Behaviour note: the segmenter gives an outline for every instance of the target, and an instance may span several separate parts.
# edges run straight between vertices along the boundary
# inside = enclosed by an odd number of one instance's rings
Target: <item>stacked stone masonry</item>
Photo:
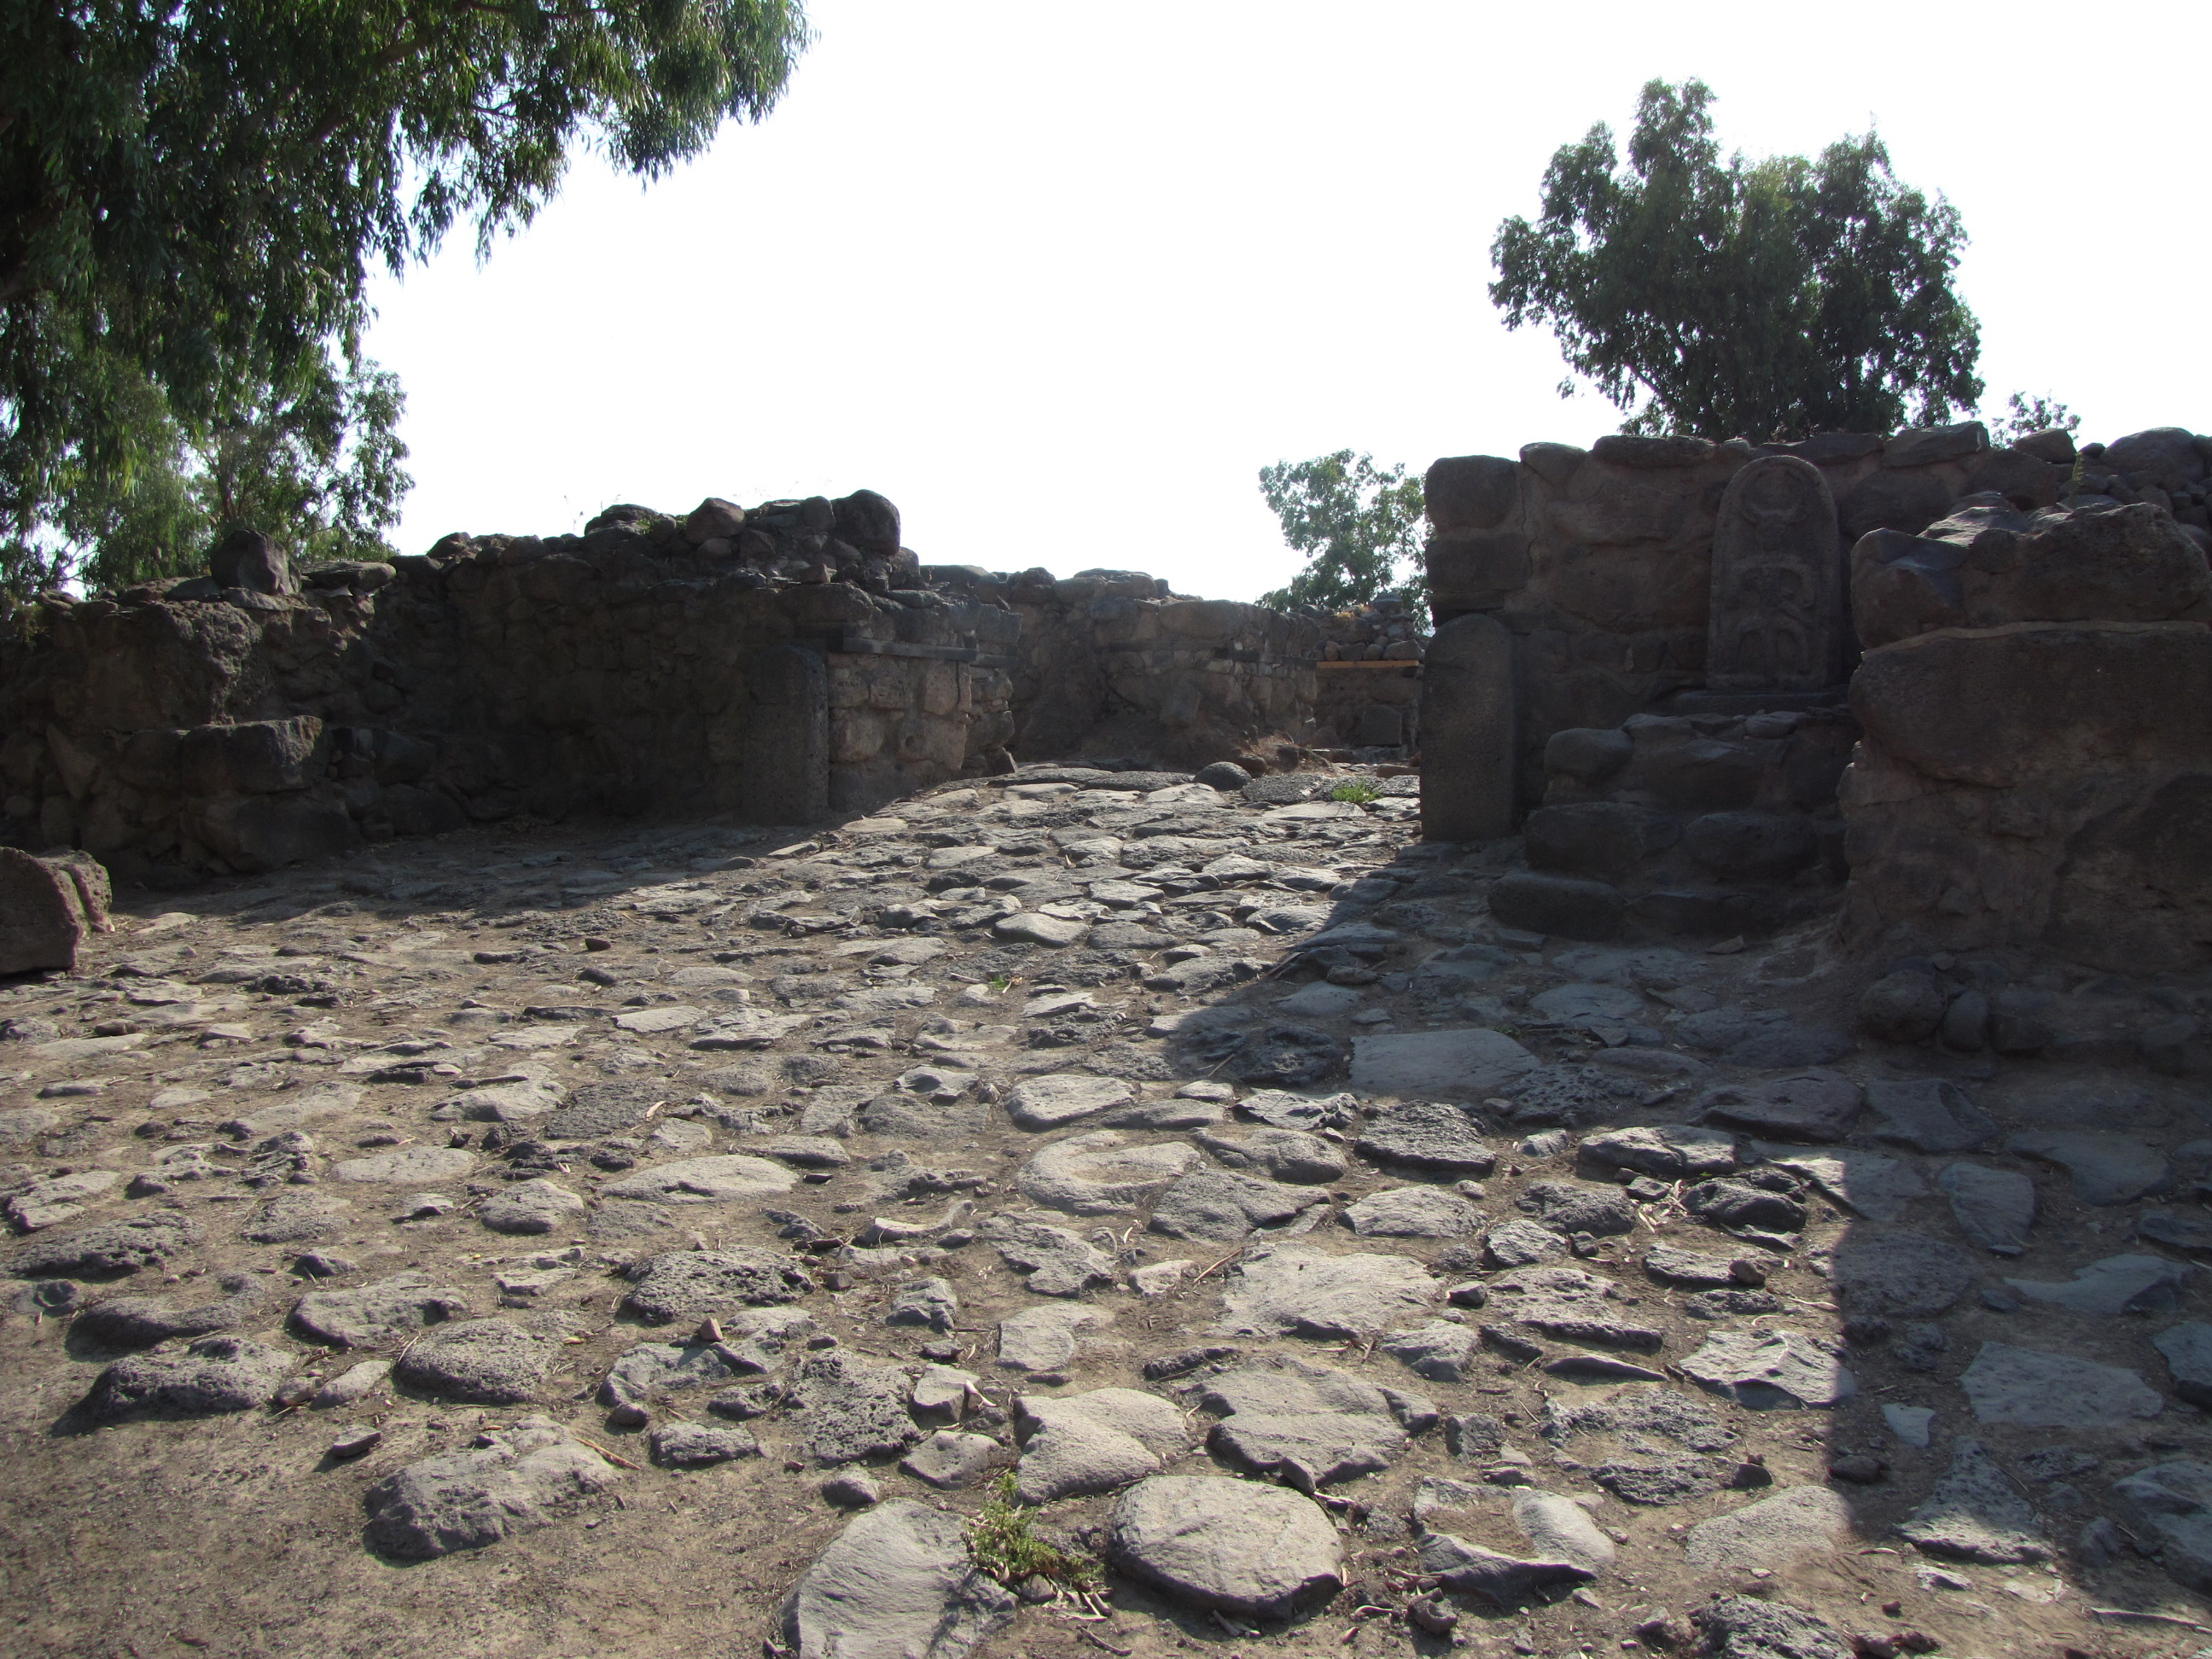
[[[2080,448],[2057,430],[1994,448],[1979,422],[1876,435],[1836,434],[1786,445],[1623,437],[1437,462],[1428,474],[1428,571],[1437,623],[1423,740],[1429,834],[1449,839],[1500,835],[1527,815],[1530,863],[1555,871],[1552,903],[1572,910],[1564,881],[1626,883],[1603,905],[1583,893],[1583,925],[1608,928],[1637,910],[1674,927],[1785,920],[1849,864],[1844,939],[1868,950],[2033,945],[2106,966],[2201,966],[2212,947],[2212,893],[2191,849],[2212,829],[2212,765],[2204,751],[2211,690],[2210,441],[2169,428]],[[1769,890],[1714,904],[1672,903],[1683,877],[1723,878],[1729,864]],[[1495,685],[1446,724],[1440,678],[1445,659]]]
[[[424,556],[293,572],[267,539],[246,533],[218,550],[210,577],[160,582],[81,602],[58,592],[17,613],[0,636],[0,757],[6,840],[32,849],[80,847],[131,879],[184,880],[194,871],[264,869],[376,841],[527,815],[717,816],[795,824],[866,810],[948,777],[1006,769],[1012,743],[1073,753],[1091,739],[1152,759],[1273,761],[1311,735],[1316,628],[1257,606],[1176,598],[1142,574],[1094,571],[1068,580],[919,564],[887,500],[863,491],[745,509],[712,497],[683,519],[629,505],[608,509],[576,537],[448,536]]]

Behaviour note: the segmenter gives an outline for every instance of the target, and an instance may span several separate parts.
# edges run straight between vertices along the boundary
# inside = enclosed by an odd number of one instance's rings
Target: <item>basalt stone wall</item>
[[[1586,450],[1544,442],[1523,447],[1517,459],[1473,456],[1441,459],[1427,473],[1428,574],[1437,623],[1477,611],[1495,616],[1510,635],[1519,714],[1516,809],[1525,811],[1540,798],[1544,744],[1561,729],[1615,726],[1635,713],[1680,708],[1682,693],[1729,696],[1753,708],[1763,693],[1816,693],[1840,684],[1858,653],[1847,610],[1845,552],[1873,532],[1916,538],[1967,499],[1983,495],[2020,513],[2051,507],[2063,496],[2152,507],[2200,545],[2207,544],[2206,440],[2168,428],[2076,451],[2067,434],[2048,431],[1996,448],[1978,422],[1881,435],[1832,434],[1785,446],[1615,435]]]
[[[1321,628],[1313,619],[1254,605],[1176,595],[1166,580],[1140,572],[1093,570],[1058,580],[1042,568],[999,574],[972,567],[929,567],[933,584],[1010,608],[1020,621],[1017,662],[1012,672],[1012,750],[1024,759],[1125,751],[1161,763],[1194,766],[1243,757],[1276,765],[1283,745],[1312,744]]]
[[[860,809],[963,770],[1004,764],[1018,617],[1005,606],[919,586],[919,562],[896,547],[896,514],[879,496],[741,508],[711,501],[685,520],[623,507],[574,538],[448,538],[428,556],[313,571],[298,590],[280,560],[246,569],[254,586],[172,580],[80,603],[53,595],[19,612],[0,642],[0,762],[6,839],[27,847],[81,846],[127,877],[266,867],[374,840],[531,812],[724,813],[784,823]]]
[[[1368,605],[1333,612],[1312,612],[1322,635],[1314,716],[1320,744],[1355,750],[1404,748],[1418,744],[1422,664],[1426,647],[1426,621],[1402,599],[1383,599]]]

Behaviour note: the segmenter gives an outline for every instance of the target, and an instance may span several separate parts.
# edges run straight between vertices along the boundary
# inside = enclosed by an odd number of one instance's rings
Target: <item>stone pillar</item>
[[[1505,626],[1491,615],[1478,613],[1458,617],[1437,628],[1425,656],[1420,724],[1423,834],[1430,841],[1474,842],[1510,836],[1515,823],[1515,781],[1518,763],[1519,726],[1513,637]]]
[[[1795,456],[1768,456],[1753,460],[1736,472],[1722,499],[1713,541],[1706,685],[1713,690],[1812,691],[1842,684],[1846,634],[1845,581],[1835,502],[1819,468]]]
[[[747,711],[740,793],[744,817],[750,822],[774,824],[807,824],[826,817],[829,810],[829,674],[821,653],[793,644],[768,648],[754,659],[747,672],[751,702]]]

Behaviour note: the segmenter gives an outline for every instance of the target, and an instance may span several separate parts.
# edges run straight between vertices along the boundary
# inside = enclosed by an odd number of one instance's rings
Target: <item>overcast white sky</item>
[[[1534,7],[1370,0],[1369,3],[811,0],[818,40],[765,124],[726,129],[709,155],[649,188],[586,160],[535,225],[478,265],[465,233],[402,283],[380,283],[370,353],[403,376],[415,486],[397,542],[417,551],[449,530],[562,532],[615,500],[684,511],[709,493],[743,501],[873,487],[900,504],[908,542],[928,562],[1145,568],[1205,595],[1249,599],[1297,568],[1255,487],[1260,466],[1349,447],[1419,470],[1439,453],[1511,453],[1537,438],[1587,443],[1620,419],[1594,394],[1558,398],[1564,368],[1547,331],[1507,332],[1486,299],[1489,244],[1502,217],[1533,211],[1548,155],[1600,119],[1625,134],[1647,77],[1705,79],[1725,147],[1803,153],[1875,124],[1903,180],[1949,195],[1973,237],[1958,280],[1981,320],[1990,407],[2015,388],[2057,395],[2101,438],[2155,424],[2212,429],[2212,327],[2207,327],[2202,78],[2212,34],[2202,3],[2137,5],[2116,30],[2074,6],[1929,3],[1909,9]]]

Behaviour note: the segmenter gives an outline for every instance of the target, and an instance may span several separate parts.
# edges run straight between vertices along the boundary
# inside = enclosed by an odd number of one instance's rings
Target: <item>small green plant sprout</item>
[[[988,982],[988,988],[994,994],[1000,994],[1010,988],[1013,981],[1011,976],[1000,975],[993,977]]]
[[[1015,1477],[1011,1472],[1000,1478],[988,1498],[969,1525],[969,1552],[977,1569],[1009,1587],[1038,1576],[1064,1589],[1077,1592],[1097,1589],[1103,1580],[1098,1563],[1090,1556],[1067,1552],[1036,1536],[1032,1528],[1032,1511],[1017,1500]]]
[[[1381,791],[1371,780],[1358,777],[1338,785],[1331,790],[1328,798],[1333,801],[1364,805],[1380,799]]]

